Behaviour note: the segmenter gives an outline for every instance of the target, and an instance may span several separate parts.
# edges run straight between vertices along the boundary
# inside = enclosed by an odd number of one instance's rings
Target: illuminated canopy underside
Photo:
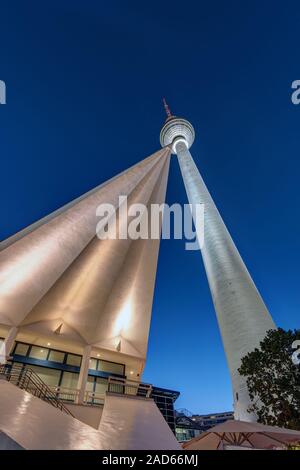
[[[15,235],[0,244],[0,324],[20,327],[46,334],[53,334],[57,328],[65,338],[111,350],[118,348],[120,352],[145,359],[146,354],[159,246],[159,239],[135,240],[99,240],[96,236],[96,226],[99,219],[96,215],[96,209],[100,203],[111,203],[117,210],[120,195],[128,195],[128,207],[132,203],[142,203],[147,205],[164,202],[168,175],[170,151],[167,147],[157,152],[136,165]]]

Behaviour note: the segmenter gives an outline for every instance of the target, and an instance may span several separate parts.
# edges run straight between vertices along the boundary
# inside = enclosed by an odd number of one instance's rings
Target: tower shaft
[[[235,419],[251,421],[256,419],[251,415],[246,411],[251,402],[249,397],[245,379],[239,374],[238,369],[241,364],[241,358],[258,346],[268,330],[276,328],[274,323],[246,267],[221,217],[188,149],[186,143],[179,141],[175,146],[184,183],[190,204],[204,204],[204,242],[201,252],[216,313],[231,376],[234,398]]]

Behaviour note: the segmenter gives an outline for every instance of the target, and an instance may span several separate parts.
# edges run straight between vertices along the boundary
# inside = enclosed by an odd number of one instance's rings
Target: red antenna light
[[[168,105],[165,98],[163,98],[163,102],[166,113],[168,118],[172,117],[172,114]]]

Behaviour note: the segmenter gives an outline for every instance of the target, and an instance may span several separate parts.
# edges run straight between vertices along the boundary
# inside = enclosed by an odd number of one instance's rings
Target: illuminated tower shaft
[[[188,149],[194,141],[194,130],[190,123],[182,119],[168,118],[166,123],[161,132],[161,144],[172,145],[173,153],[177,154],[182,175],[190,204],[204,204],[204,243],[201,250],[205,268],[223,342],[232,381],[234,400],[235,418],[248,421],[256,420],[255,416],[248,414],[247,409],[251,404],[245,380],[238,372],[243,356],[258,346],[268,330],[276,328],[274,323],[245,265],[221,217]]]

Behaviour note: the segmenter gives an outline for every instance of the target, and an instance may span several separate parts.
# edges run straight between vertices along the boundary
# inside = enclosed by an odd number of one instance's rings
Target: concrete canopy
[[[0,325],[25,328],[45,334],[58,332],[68,338],[86,344],[123,353],[143,359],[146,355],[160,238],[99,240],[96,235],[97,218],[96,209],[101,204],[110,204],[116,208],[119,221],[119,195],[128,197],[128,210],[131,204],[140,203],[150,208],[150,204],[162,204],[165,198],[170,156],[170,149],[164,148],[134,166],[18,233],[0,244]]]

